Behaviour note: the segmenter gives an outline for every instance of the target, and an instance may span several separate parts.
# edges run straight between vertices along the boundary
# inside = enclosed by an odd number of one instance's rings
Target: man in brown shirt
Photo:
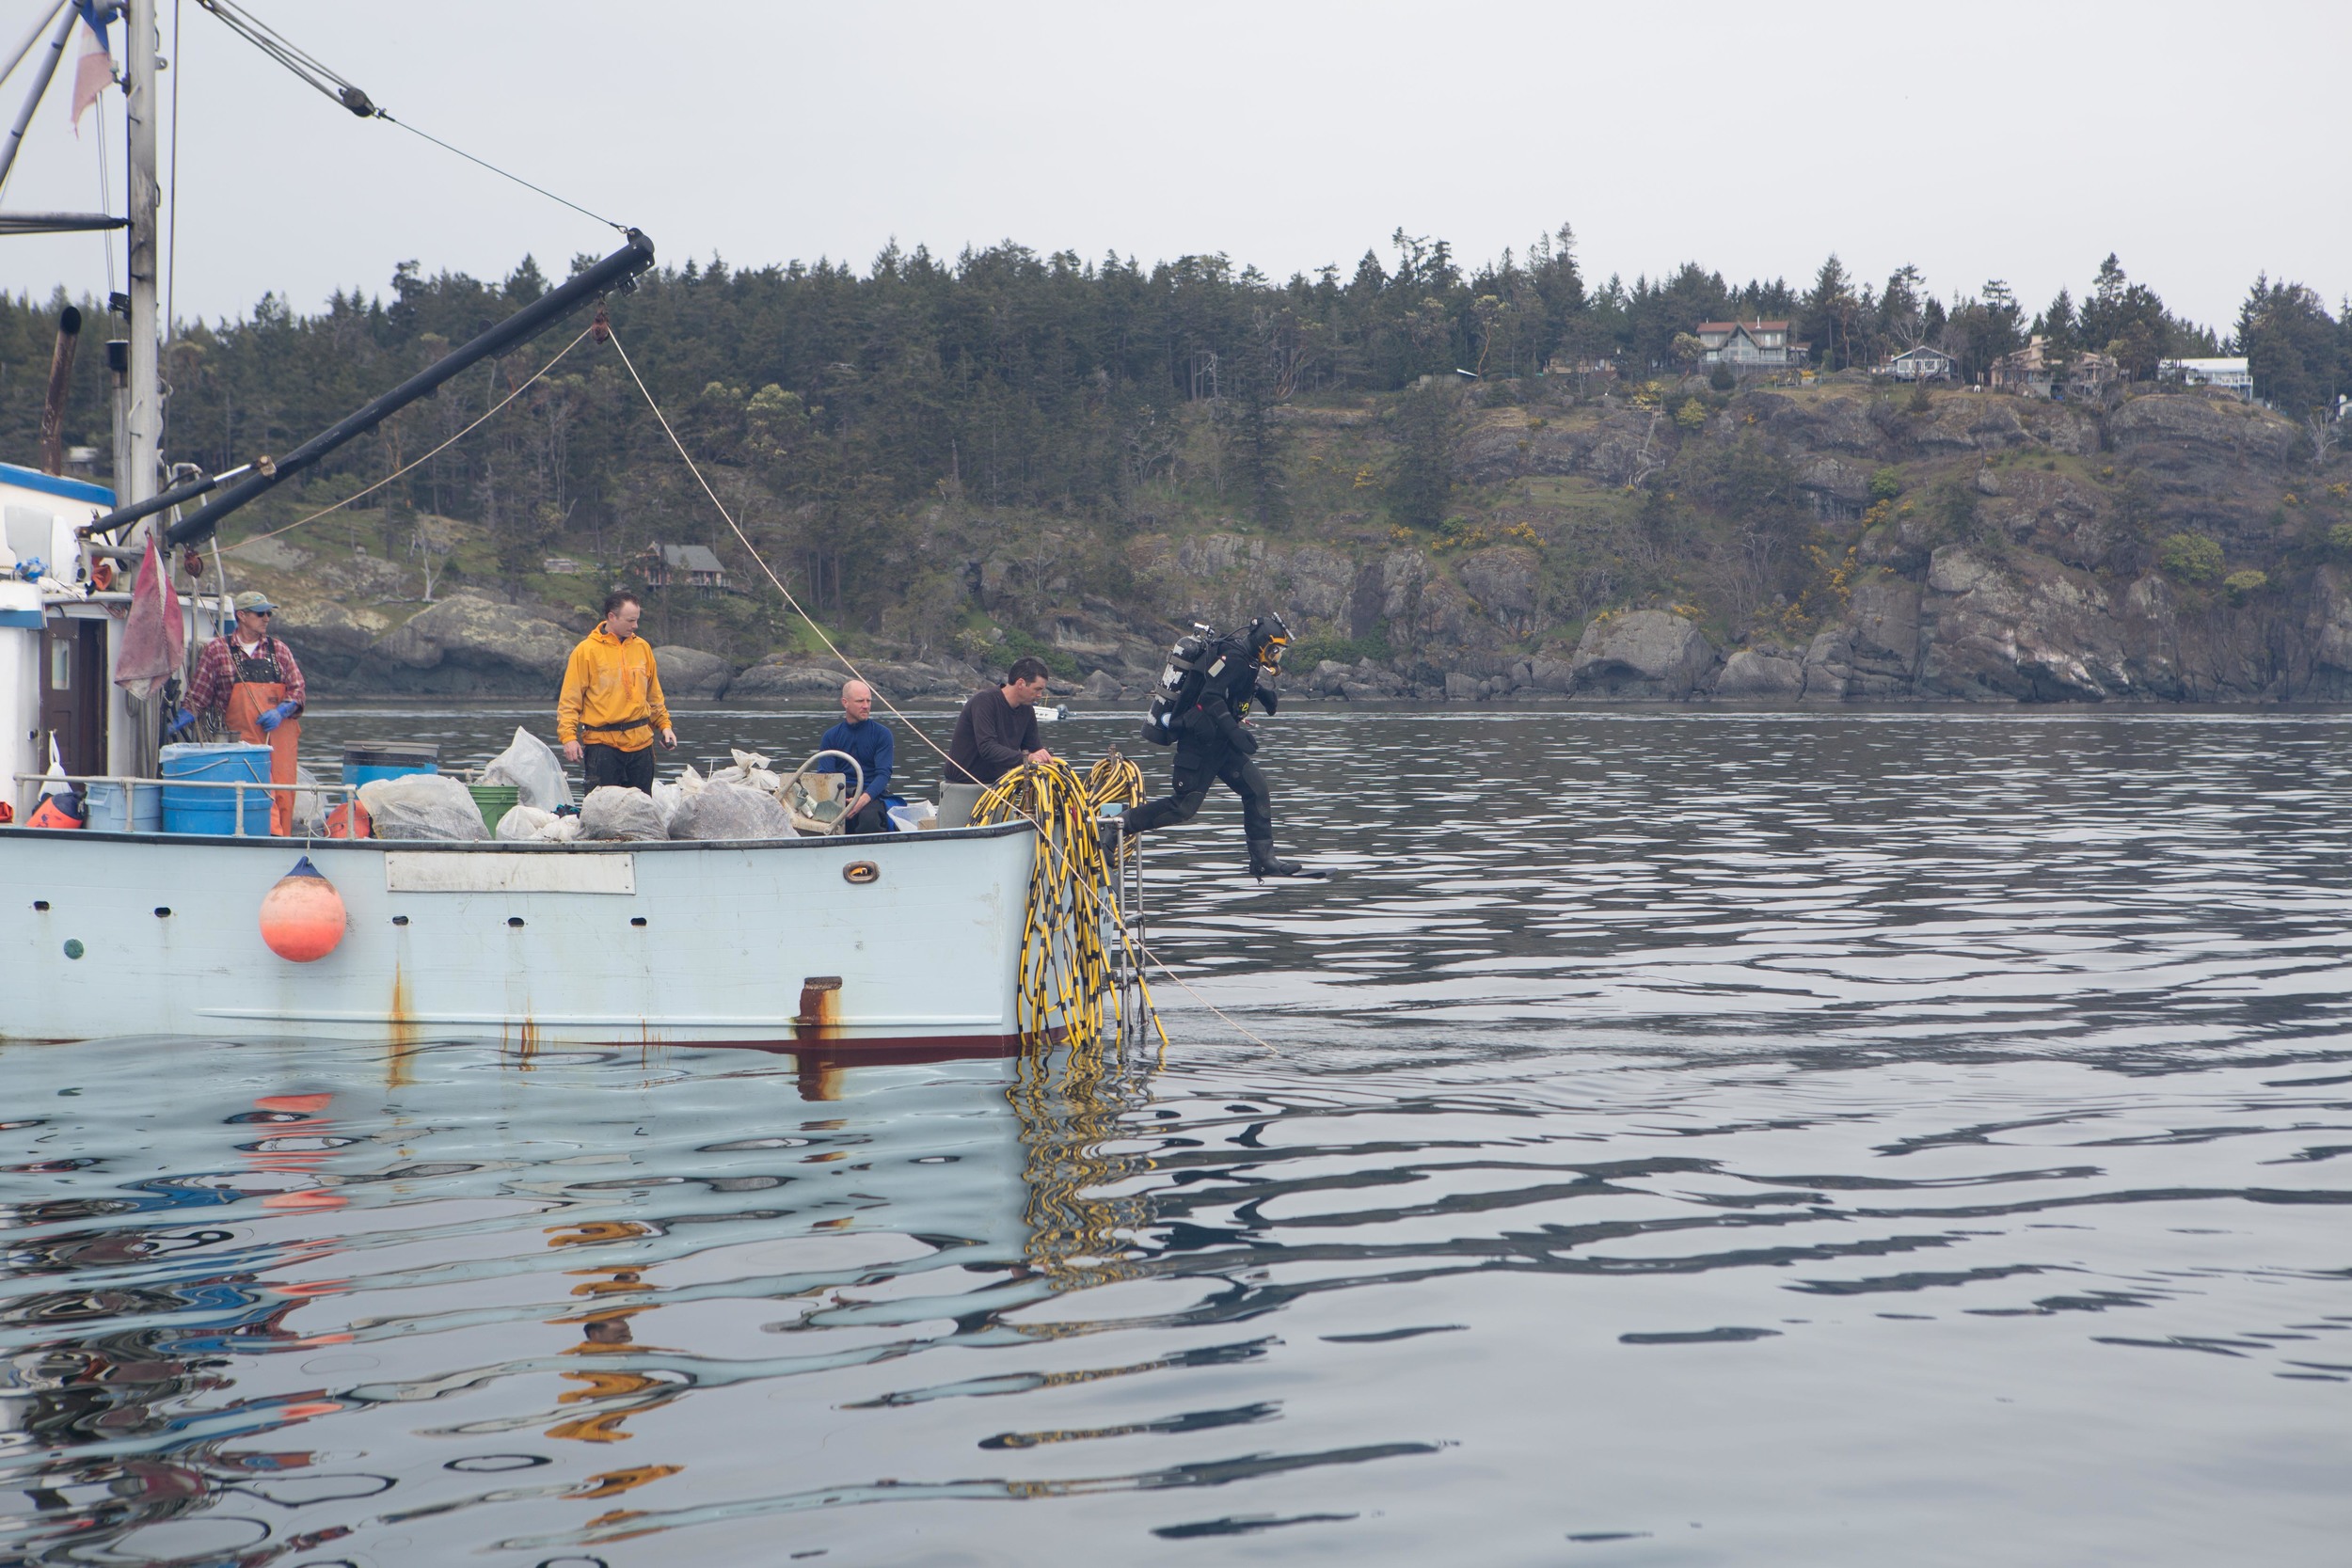
[[[992,785],[1006,773],[1025,763],[1046,763],[1054,756],[1040,741],[1034,705],[1047,691],[1048,670],[1041,659],[1026,656],[1012,663],[1004,685],[983,689],[968,700],[959,717],[951,739],[944,783],[949,785]]]

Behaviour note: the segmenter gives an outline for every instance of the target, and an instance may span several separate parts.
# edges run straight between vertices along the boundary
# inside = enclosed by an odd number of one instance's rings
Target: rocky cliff
[[[1696,384],[1580,401],[1534,388],[1464,393],[1449,433],[1454,488],[1442,527],[1400,527],[1366,485],[1393,456],[1381,405],[1279,410],[1299,505],[1285,527],[1255,528],[1215,515],[1089,526],[1048,518],[1018,528],[938,508],[926,517],[961,628],[927,646],[894,636],[892,615],[847,632],[853,653],[896,696],[954,697],[1023,651],[1046,653],[1069,691],[1105,702],[1136,700],[1181,626],[1279,609],[1302,641],[1292,689],[1338,701],[2153,702],[2352,701],[2352,467],[2283,417],[2222,398],[2154,390],[2088,407],[1956,388],[1925,396],[1843,377],[1836,384],[1717,393]],[[389,562],[272,542],[231,550],[233,573],[280,598],[280,628],[329,687],[357,692],[547,696],[592,614],[477,579],[428,605],[389,597],[403,573]],[[688,619],[660,650],[674,696],[753,702],[829,701],[839,670],[798,652],[725,653]]]
[[[2088,408],[1958,389],[1920,399],[1854,385],[1746,393],[1677,420],[1665,409],[1609,405],[1564,420],[1521,406],[1472,412],[1454,451],[1459,476],[1487,488],[1489,522],[1514,523],[1524,543],[1494,543],[1495,526],[1462,528],[1433,548],[1358,547],[1225,536],[1182,540],[1171,550],[1195,614],[1231,616],[1271,595],[1304,628],[1410,643],[1386,659],[1323,660],[1308,679],[1332,698],[1470,701],[1556,697],[1591,701],[2259,703],[2352,699],[2352,517],[2342,464],[2324,466],[2296,424],[2263,409],[2204,395],[2153,392]],[[1719,547],[1749,525],[1737,486],[1708,504],[1709,466],[1739,462],[1779,479],[1792,494],[1775,505],[1785,555],[1811,562],[1745,607],[1661,592],[1592,610],[1566,636],[1562,565],[1582,525],[1566,495],[1530,484],[1545,476],[1674,503],[1678,482],[1717,528]],[[1622,557],[1645,545],[1637,516],[1598,532]],[[1683,567],[1708,547],[1685,518]]]

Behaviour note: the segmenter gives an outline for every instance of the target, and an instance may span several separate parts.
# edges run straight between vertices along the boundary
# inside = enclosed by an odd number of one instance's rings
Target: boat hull
[[[1033,829],[1019,824],[946,832],[730,844],[672,843],[533,845],[299,840],[18,830],[0,832],[1,1041],[163,1033],[242,1038],[499,1039],[521,1043],[708,1042],[888,1049],[940,1044],[1012,1047]],[[305,853],[341,894],[350,923],[335,951],[308,964],[279,958],[262,939],[260,902]]]

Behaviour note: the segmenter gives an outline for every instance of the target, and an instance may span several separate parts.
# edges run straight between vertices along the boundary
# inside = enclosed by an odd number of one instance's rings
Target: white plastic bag
[[[798,836],[787,814],[772,796],[745,785],[720,782],[706,784],[700,791],[680,796],[680,806],[670,824],[669,836],[674,839],[711,842],[775,839]]]
[[[578,841],[580,836],[580,818],[577,814],[554,816],[536,835],[541,842],[570,843]]]
[[[518,803],[500,818],[495,836],[501,841],[514,842],[532,841],[540,838],[548,826],[558,819],[551,813],[533,806]]]
[[[589,792],[580,810],[580,837],[592,840],[663,840],[669,835],[660,808],[649,794],[624,786],[604,785]]]
[[[745,785],[774,795],[778,793],[782,782],[778,775],[768,768],[768,758],[755,754],[738,751],[733,753],[737,760],[734,765],[714,770],[706,783],[712,784],[725,783]],[[681,775],[680,784],[685,782]]]
[[[508,749],[483,768],[478,782],[486,784],[512,784],[518,789],[518,803],[548,811],[574,803],[568,779],[553,750],[527,730],[518,726]]]
[[[294,797],[292,827],[297,836],[323,836],[326,806],[326,798],[315,789],[321,781],[308,768],[297,765],[295,781],[298,785],[311,786],[296,793]]]
[[[448,841],[477,841],[487,837],[480,808],[465,785],[453,777],[436,774],[411,774],[372,781],[360,786],[358,798],[370,819],[372,836],[376,838]]]
[[[910,832],[936,828],[937,822],[937,807],[933,802],[927,800],[916,800],[906,806],[887,809],[886,815],[893,826],[899,832]]]

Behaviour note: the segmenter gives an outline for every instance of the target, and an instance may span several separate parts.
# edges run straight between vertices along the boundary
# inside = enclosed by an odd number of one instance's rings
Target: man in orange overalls
[[[291,650],[268,631],[274,607],[262,593],[248,591],[235,595],[236,623],[233,631],[209,643],[202,652],[184,704],[167,732],[167,739],[180,737],[194,727],[199,718],[230,730],[246,744],[267,744],[272,752],[270,776],[272,784],[293,784],[296,780],[296,753],[307,688]],[[273,834],[283,836],[292,832],[294,791],[272,790],[271,822]]]

